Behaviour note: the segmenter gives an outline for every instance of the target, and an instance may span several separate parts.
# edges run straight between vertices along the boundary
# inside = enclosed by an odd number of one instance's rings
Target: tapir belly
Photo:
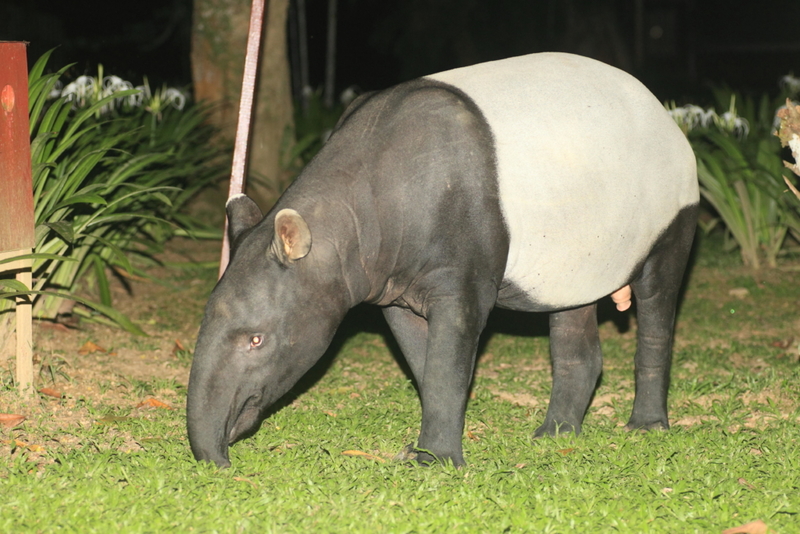
[[[665,231],[682,208],[699,202],[694,156],[684,136],[655,97],[642,84],[622,71],[588,58],[559,54],[536,54],[436,74],[428,78],[457,87],[476,102],[491,129],[495,144],[500,202],[510,241],[508,259],[503,282],[515,308],[550,310],[576,306],[595,301],[627,284],[661,233]]]

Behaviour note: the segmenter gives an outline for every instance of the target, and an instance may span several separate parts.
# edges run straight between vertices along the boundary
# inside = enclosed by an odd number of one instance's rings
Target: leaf
[[[555,451],[565,456],[575,451],[575,448],[565,448],[567,449],[562,449]]]
[[[761,520],[757,520],[752,522],[735,527],[730,528],[723,531],[722,534],[765,534],[769,531],[767,525]]]
[[[50,291],[27,291],[23,292],[18,292],[0,293],[0,299],[33,294],[38,295],[42,295],[53,296],[64,299],[73,300],[93,309],[106,316],[119,326],[131,333],[138,335],[147,336],[148,334],[121,313],[108,306],[93,302],[73,294]]]
[[[87,341],[78,351],[78,354],[85,355],[97,352],[105,353],[109,352],[103,348],[91,341]]]
[[[157,408],[162,409],[172,410],[173,408],[167,404],[161,401],[151,397],[137,404],[136,408],[147,407]]]
[[[54,389],[50,388],[42,388],[38,390],[40,394],[56,398],[60,398],[59,399],[63,397],[62,393]]]
[[[7,279],[3,279],[5,280],[0,280],[0,286],[7,287],[15,291],[23,294],[28,292],[29,290],[25,285],[25,284],[17,280]]]
[[[79,261],[73,258],[62,256],[54,254],[40,253],[33,253],[29,254],[24,254],[17,256],[0,260],[0,264],[1,264],[24,259],[47,259],[55,261],[59,261],[74,262]]]
[[[22,423],[27,417],[21,415],[15,414],[0,414],[0,427],[6,428],[10,429]]]
[[[342,455],[350,457],[358,457],[362,458],[376,461],[381,463],[385,463],[385,459],[381,458],[365,452],[356,450],[347,450],[342,452]]]
[[[45,222],[44,225],[54,230],[65,241],[70,244],[74,243],[75,238],[75,234],[73,228],[71,224],[65,221],[58,221],[54,222]]]

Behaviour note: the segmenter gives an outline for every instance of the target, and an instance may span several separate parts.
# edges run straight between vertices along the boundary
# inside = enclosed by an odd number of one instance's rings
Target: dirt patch
[[[35,388],[42,392],[30,399],[21,398],[13,388],[0,389],[0,413],[20,414],[26,418],[25,423],[12,429],[0,428],[0,443],[10,445],[11,455],[23,450],[34,460],[40,453],[44,462],[49,456],[42,452],[77,447],[77,440],[70,429],[113,423],[113,417],[146,417],[160,409],[180,408],[184,396],[178,392],[187,385],[191,355],[207,295],[213,285],[214,273],[210,264],[218,260],[218,243],[174,240],[168,252],[157,256],[162,265],[146,268],[148,278],[114,279],[112,290],[115,307],[141,326],[149,336],[134,336],[115,327],[83,320],[74,327],[39,321],[34,322],[34,358]],[[107,432],[120,434],[111,440],[119,450],[138,450],[139,446],[131,437],[109,426]],[[15,361],[11,358],[0,362],[3,382],[9,384]]]

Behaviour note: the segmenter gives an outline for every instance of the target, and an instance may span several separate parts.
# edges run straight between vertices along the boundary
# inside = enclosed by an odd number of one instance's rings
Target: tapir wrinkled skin
[[[187,407],[189,439],[195,458],[229,466],[228,446],[259,424],[266,408],[286,393],[323,354],[347,311],[363,301],[380,306],[418,385],[422,406],[421,432],[415,446],[419,463],[437,460],[464,464],[461,440],[479,336],[493,307],[550,312],[553,387],[548,411],[535,436],[566,431],[578,432],[602,368],[595,302],[611,294],[621,310],[628,307],[632,293],[637,306],[638,345],[635,357],[636,394],[628,428],[668,428],[667,397],[676,302],[695,229],[698,198],[695,158],[685,138],[658,101],[634,78],[602,63],[568,54],[536,54],[444,72],[359,98],[347,110],[327,143],[266,216],[243,194],[232,198],[227,205],[232,252],[229,267],[208,300],[191,370]]]

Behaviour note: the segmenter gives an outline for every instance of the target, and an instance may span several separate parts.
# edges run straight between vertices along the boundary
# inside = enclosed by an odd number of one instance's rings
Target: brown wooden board
[[[26,44],[19,42],[0,42],[0,252],[22,249],[31,249],[34,245],[34,217],[33,206],[29,125]]]

